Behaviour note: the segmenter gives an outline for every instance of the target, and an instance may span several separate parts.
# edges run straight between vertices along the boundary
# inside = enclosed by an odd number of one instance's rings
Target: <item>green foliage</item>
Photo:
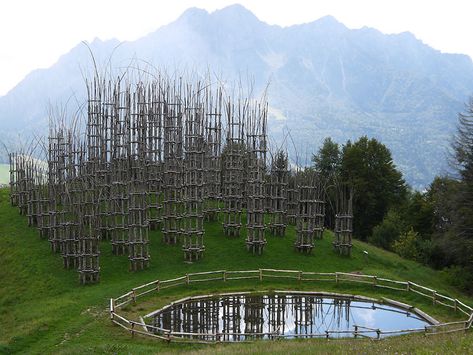
[[[370,139],[364,136],[354,143],[348,142],[343,148],[341,167],[341,176],[342,180],[352,185],[355,193],[354,198],[354,231],[355,235],[363,240],[372,233],[373,227],[379,224],[389,209],[401,203],[406,197],[407,189],[401,173],[397,169],[393,162],[389,149],[374,138]]]
[[[330,137],[324,139],[323,145],[319,149],[318,153],[313,155],[312,158],[313,165],[316,171],[320,173],[322,176],[329,177],[338,174],[340,169],[341,161],[341,152],[338,143],[334,142]]]
[[[405,205],[401,206],[400,210],[401,216],[405,224],[409,226],[423,238],[428,239],[430,238],[434,231],[434,208],[427,195],[416,191],[416,192],[411,193],[407,200]]]
[[[372,235],[369,238],[369,242],[373,244],[388,250],[392,250],[391,249],[396,239],[404,232],[405,228],[402,220],[397,212],[393,210],[390,210],[380,224],[374,227]]]
[[[330,272],[336,271],[351,272],[355,271],[395,279],[412,280],[456,297],[461,295],[453,288],[448,286],[440,273],[411,261],[405,260],[394,254],[356,240],[351,258],[341,258],[334,253],[332,246],[333,236],[328,230],[324,234],[324,239],[317,242],[312,255],[301,255],[293,249],[295,231],[293,226],[289,226],[287,236],[283,238],[268,238],[268,244],[262,256],[254,256],[248,253],[244,244],[245,235],[233,239],[223,237],[221,223],[205,223],[205,257],[198,262],[190,264],[183,261],[181,247],[162,244],[160,231],[150,231],[151,264],[149,269],[134,273],[128,271],[128,260],[126,256],[112,256],[109,242],[101,241],[101,283],[84,287],[79,285],[76,270],[63,270],[61,255],[51,253],[47,240],[39,240],[36,229],[27,227],[27,217],[19,215],[17,209],[9,206],[9,197],[6,189],[0,189],[0,330],[0,352],[27,353],[151,353],[197,351],[207,352],[274,353],[297,353],[321,350],[341,352],[347,346],[360,352],[383,350],[387,343],[395,349],[400,340],[377,342],[358,340],[347,340],[340,343],[316,340],[301,342],[270,342],[210,347],[203,345],[169,344],[137,336],[133,338],[122,329],[110,322],[107,310],[108,298],[125,293],[133,287],[157,279],[167,279],[187,273],[222,269],[235,270],[264,268],[299,269],[307,271]],[[329,291],[399,299],[405,302],[418,304],[426,311],[440,319],[457,319],[452,314],[415,295],[371,288],[364,285],[348,285],[318,282],[303,284],[277,280],[261,283],[249,280],[242,281],[201,283],[187,287],[166,290],[155,299],[156,304],[171,301],[191,294],[208,294],[227,290],[292,289]],[[417,341],[423,341],[424,337],[414,337],[409,346],[404,345],[406,350],[425,349],[416,347]],[[383,344],[381,348],[371,348],[374,344]],[[369,258],[365,259],[363,250],[368,251]],[[461,350],[463,345],[447,349]]]
[[[446,276],[447,281],[452,285],[460,289],[464,290],[468,292],[473,292],[473,269],[458,265],[451,265],[442,271]]]
[[[419,257],[419,253],[417,243],[418,245],[419,234],[411,228],[408,232],[401,234],[398,239],[394,241],[392,248],[394,252],[395,252],[402,257],[408,259],[413,260],[417,260]]]

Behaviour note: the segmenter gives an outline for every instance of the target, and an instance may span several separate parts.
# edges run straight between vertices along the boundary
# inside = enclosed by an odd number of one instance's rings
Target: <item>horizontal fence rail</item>
[[[118,297],[110,299],[110,318],[112,322],[130,332],[132,336],[138,334],[167,341],[176,341],[208,344],[218,342],[229,342],[228,337],[233,336],[242,336],[267,337],[271,339],[285,338],[289,336],[303,338],[330,338],[335,335],[350,335],[355,338],[372,337],[379,339],[383,335],[393,334],[422,333],[427,335],[443,334],[469,330],[473,325],[473,308],[457,299],[441,294],[432,289],[413,282],[392,280],[375,276],[353,273],[338,272],[330,273],[306,272],[298,270],[257,269],[259,270],[242,270],[230,271],[224,270],[190,273],[180,277],[166,280],[157,280],[141,285]],[[158,293],[163,289],[200,282],[241,280],[252,279],[261,281],[271,279],[281,279],[296,280],[300,282],[327,281],[338,283],[359,283],[402,292],[412,292],[431,300],[433,304],[450,308],[467,316],[467,320],[441,323],[416,307],[383,297],[379,300],[368,297],[326,292],[294,291],[274,291],[281,294],[288,293],[294,294],[353,298],[360,301],[381,302],[416,314],[423,318],[431,324],[422,328],[394,330],[386,331],[355,325],[353,330],[339,331],[327,330],[322,333],[287,335],[275,333],[190,333],[176,332],[146,324],[143,318],[150,318],[177,303],[217,296],[253,294],[255,292],[233,292],[182,298],[158,310],[141,317],[139,322],[127,319],[117,311],[130,304],[135,304],[139,298],[152,293]]]

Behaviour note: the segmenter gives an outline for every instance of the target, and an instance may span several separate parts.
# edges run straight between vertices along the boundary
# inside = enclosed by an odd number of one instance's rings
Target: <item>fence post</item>
[[[373,276],[373,286],[377,286],[377,277],[375,276]]]
[[[132,298],[133,304],[136,304],[136,295],[135,290],[132,290]]]
[[[458,309],[458,300],[456,299],[454,299],[454,310],[457,311]]]
[[[115,302],[113,298],[111,298],[110,301],[110,319],[113,320],[114,318],[114,314]]]
[[[262,281],[263,279],[263,274],[262,269],[259,269],[259,280]]]
[[[189,274],[186,274],[186,285],[189,285]]]
[[[227,280],[227,276],[226,271],[227,270],[223,271],[223,281],[226,282]]]
[[[410,291],[410,281],[407,281],[407,291]]]
[[[357,335],[358,331],[358,326],[356,325],[353,327],[355,328],[354,333],[354,338],[357,338],[358,334]]]
[[[437,292],[435,291],[433,291],[432,294],[433,305],[434,305],[436,304]]]
[[[302,271],[299,271],[298,276],[298,280],[301,281],[302,279]]]
[[[156,283],[156,288],[159,293],[160,290],[160,283],[159,279]]]
[[[335,273],[335,279],[337,285],[339,281],[338,272]]]
[[[131,330],[132,338],[134,338],[134,325],[136,324],[132,323],[131,324]]]

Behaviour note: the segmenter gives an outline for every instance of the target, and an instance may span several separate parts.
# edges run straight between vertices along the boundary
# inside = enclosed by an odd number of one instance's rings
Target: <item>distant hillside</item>
[[[203,10],[189,9],[174,22],[134,42],[125,42],[117,48],[118,41],[95,41],[90,45],[98,63],[104,66],[113,51],[113,66],[126,67],[136,58],[143,59],[142,66],[146,66],[145,61],[172,71],[176,68],[192,71],[209,69],[224,79],[253,76],[255,80],[255,92],[261,92],[269,81],[269,94],[271,118],[270,128],[275,142],[281,142],[288,129],[295,142],[299,163],[304,163],[318,147],[324,137],[329,136],[340,142],[366,135],[378,138],[392,150],[396,164],[401,168],[410,184],[421,189],[445,168],[445,150],[457,117],[469,95],[473,94],[473,63],[468,56],[442,53],[424,44],[408,32],[394,35],[385,35],[375,29],[367,28],[351,30],[332,17],[325,17],[310,23],[287,27],[271,26],[260,21],[250,12],[241,6],[234,5],[210,14]],[[48,69],[34,71],[5,96],[0,98],[1,139],[11,143],[15,141],[17,133],[39,132],[47,126],[47,102],[55,103],[69,101],[69,106],[84,95],[84,82],[80,68],[90,72],[91,62],[88,49],[81,43]]]

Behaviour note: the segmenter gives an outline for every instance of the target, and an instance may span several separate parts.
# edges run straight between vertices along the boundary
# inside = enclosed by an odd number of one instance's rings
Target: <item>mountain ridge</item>
[[[379,139],[392,150],[395,162],[402,170],[410,184],[417,188],[423,188],[438,174],[446,169],[446,161],[443,157],[450,135],[454,130],[457,114],[473,91],[473,63],[467,55],[443,53],[428,46],[409,32],[386,34],[371,28],[350,29],[330,15],[311,22],[285,27],[266,24],[241,5],[233,5],[210,13],[196,8],[188,9],[176,20],[136,40],[121,43],[116,40],[95,40],[89,45],[101,69],[109,63],[111,54],[113,66],[121,68],[134,63],[145,67],[151,63],[158,67],[203,71],[210,68],[224,79],[234,80],[244,73],[253,73],[256,93],[261,92],[270,79],[269,96],[271,108],[270,124],[273,141],[282,141],[289,130],[297,139],[297,149],[300,163],[306,163],[326,135],[341,143],[365,134]],[[78,98],[86,91],[79,65],[90,71],[91,66],[90,53],[85,45],[80,44],[64,55],[50,68],[32,72],[5,96],[0,97],[0,116],[6,122],[0,141],[12,141],[16,132],[40,131],[47,122],[45,108],[48,101],[61,102]]]

